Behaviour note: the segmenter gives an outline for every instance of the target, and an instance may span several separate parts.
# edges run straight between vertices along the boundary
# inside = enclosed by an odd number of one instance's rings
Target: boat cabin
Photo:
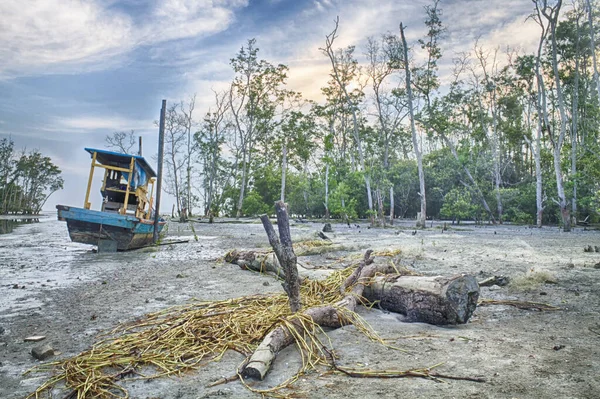
[[[152,196],[156,174],[150,166],[142,156],[126,154],[90,148],[84,148],[92,157],[91,166],[84,205],[84,209],[91,209],[90,194],[95,168],[104,168],[104,177],[101,189],[102,201],[101,212],[116,213],[123,215],[131,215],[141,219],[152,220]]]

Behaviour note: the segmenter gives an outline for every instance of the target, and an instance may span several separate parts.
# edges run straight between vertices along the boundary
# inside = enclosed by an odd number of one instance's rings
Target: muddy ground
[[[471,273],[479,279],[500,274],[513,278],[513,285],[480,289],[482,298],[544,302],[562,308],[554,312],[527,311],[508,306],[482,306],[477,309],[468,324],[454,327],[439,327],[418,323],[404,323],[397,314],[360,308],[360,313],[380,335],[409,353],[392,350],[369,341],[351,325],[328,333],[343,365],[376,369],[404,369],[425,367],[444,362],[439,373],[485,378],[488,382],[451,381],[439,382],[422,379],[356,379],[339,375],[313,373],[302,377],[295,387],[308,398],[600,398],[600,269],[593,267],[600,262],[600,253],[583,251],[586,245],[600,245],[600,232],[580,229],[564,234],[554,227],[535,229],[517,226],[463,226],[443,233],[438,225],[413,234],[408,220],[401,227],[371,229],[334,224],[333,241],[346,247],[344,251],[311,256],[302,260],[311,267],[333,265],[341,256],[370,249],[401,249],[404,264],[421,273],[435,275]],[[241,270],[236,266],[216,261],[228,250],[267,247],[267,240],[261,225],[250,220],[245,223],[194,223],[195,234],[187,224],[170,223],[168,229],[168,239],[190,239],[187,243],[115,254],[94,254],[88,246],[69,242],[65,224],[51,215],[37,223],[20,226],[8,234],[0,235],[0,398],[23,398],[33,391],[48,375],[21,375],[26,370],[39,363],[29,353],[36,344],[22,341],[26,336],[45,335],[45,342],[61,353],[53,359],[71,356],[90,347],[99,333],[148,313],[194,299],[217,300],[245,295],[281,291],[280,285],[271,277]],[[207,384],[233,372],[243,357],[233,352],[219,362],[183,377],[131,382],[126,384],[132,398],[258,398],[237,382],[206,389]],[[272,373],[256,387],[268,387],[294,374],[300,359],[291,347],[277,358]],[[296,223],[292,228],[293,239],[307,238],[323,226],[319,223]]]

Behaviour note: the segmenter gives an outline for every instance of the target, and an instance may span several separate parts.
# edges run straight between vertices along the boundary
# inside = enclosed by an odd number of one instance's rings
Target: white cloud
[[[68,72],[101,69],[120,62],[115,56],[124,54],[139,46],[157,43],[175,39],[204,36],[226,29],[233,20],[233,10],[247,5],[247,0],[157,0],[149,15],[135,20],[131,16],[97,0],[84,1],[76,0],[30,0],[24,3],[20,0],[2,0],[0,4],[0,57],[0,77],[6,77],[55,72]]]
[[[117,116],[111,117],[85,116],[80,117],[64,118],[57,119],[50,129],[57,131],[75,132],[79,131],[100,130],[106,130],[110,132],[115,131],[130,130],[151,129],[154,125],[152,120],[141,120],[129,119]]]

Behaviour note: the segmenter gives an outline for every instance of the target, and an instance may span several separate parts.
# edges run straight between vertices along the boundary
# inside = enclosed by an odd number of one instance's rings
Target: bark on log
[[[479,295],[479,287],[475,278],[469,275],[459,275],[451,277],[433,276],[382,276],[377,278],[364,290],[363,295],[370,302],[379,301],[381,308],[386,310],[406,315],[405,321],[414,322],[423,322],[435,325],[462,324],[466,323],[476,308]]]

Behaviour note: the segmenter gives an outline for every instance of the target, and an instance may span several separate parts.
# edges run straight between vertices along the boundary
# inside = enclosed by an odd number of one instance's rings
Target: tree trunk
[[[390,188],[390,225],[393,225],[394,223],[394,189],[393,184]]]
[[[240,192],[237,207],[236,215],[236,219],[240,218],[242,214],[242,209],[244,198],[246,184],[247,176],[247,170],[246,155],[245,150],[243,150],[242,167],[242,179],[240,185]]]
[[[419,176],[421,208],[420,217],[417,221],[417,227],[422,228],[426,228],[426,199],[425,182],[421,151],[418,143],[415,122],[413,103],[413,96],[410,69],[408,59],[408,51],[407,44],[404,33],[404,27],[402,23],[400,25],[400,30],[404,54],[405,83],[408,99],[408,103],[410,122],[414,151],[417,159],[418,173]]]
[[[576,25],[577,31],[575,55],[575,71],[573,92],[572,99],[571,151],[571,178],[573,182],[572,207],[572,213],[573,223],[577,225],[577,180],[576,176],[577,168],[577,140],[578,118],[579,82],[580,76],[579,67],[580,47],[579,49],[580,39],[580,32],[579,19],[577,16]]]
[[[282,165],[281,186],[281,191],[280,200],[281,202],[285,202],[285,196],[286,180],[287,158],[287,152],[286,143],[284,142],[282,149]]]
[[[600,104],[600,80],[598,72],[596,56],[595,37],[594,27],[593,22],[593,12],[590,0],[586,0],[586,3],[588,11],[588,19],[590,34],[590,51],[592,56],[593,68],[593,78],[596,85],[598,100]]]
[[[330,217],[329,206],[328,207],[329,191],[329,163],[326,163],[325,178],[325,200],[324,204],[325,210],[325,218],[327,221]]]
[[[557,188],[558,204],[560,208],[563,224],[563,231],[567,232],[571,231],[571,223],[569,211],[565,194],[563,176],[561,168],[561,150],[565,139],[567,118],[565,110],[564,98],[559,75],[556,35],[556,28],[562,1],[559,0],[556,6],[550,10],[550,14],[548,14],[546,9],[542,10],[543,15],[548,19],[551,31],[551,62],[553,71],[560,118],[560,129],[558,137],[554,133],[553,138],[554,152],[554,165]]]
[[[545,87],[542,74],[540,69],[541,65],[542,50],[547,31],[542,24],[542,30],[538,47],[535,67],[537,91],[536,102],[536,107],[538,114],[536,137],[535,146],[535,151],[532,150],[535,158],[536,180],[536,224],[538,228],[542,228],[543,214],[543,187],[542,180],[541,157],[541,141],[543,125],[547,120],[545,104]]]
[[[452,277],[432,276],[396,276],[378,277],[364,289],[363,297],[372,302],[378,301],[382,309],[406,315],[405,321],[414,322],[423,322],[435,325],[446,325],[463,324],[467,322],[476,308],[479,295],[479,287],[475,278],[468,275],[460,275]]]
[[[267,215],[262,215],[260,218],[269,240],[269,242],[272,247],[279,262],[285,273],[285,281],[283,287],[288,296],[291,310],[293,314],[301,309],[300,294],[300,281],[298,275],[297,262],[297,258],[294,252],[289,225],[289,219],[285,203],[278,201],[275,204],[279,234],[278,238]]]
[[[260,251],[256,250],[248,251],[242,251],[232,250],[225,255],[224,259],[226,262],[238,265],[242,270],[251,270],[253,271],[270,273],[281,280],[285,280],[285,273],[279,264],[275,255],[274,252],[268,251]]]

